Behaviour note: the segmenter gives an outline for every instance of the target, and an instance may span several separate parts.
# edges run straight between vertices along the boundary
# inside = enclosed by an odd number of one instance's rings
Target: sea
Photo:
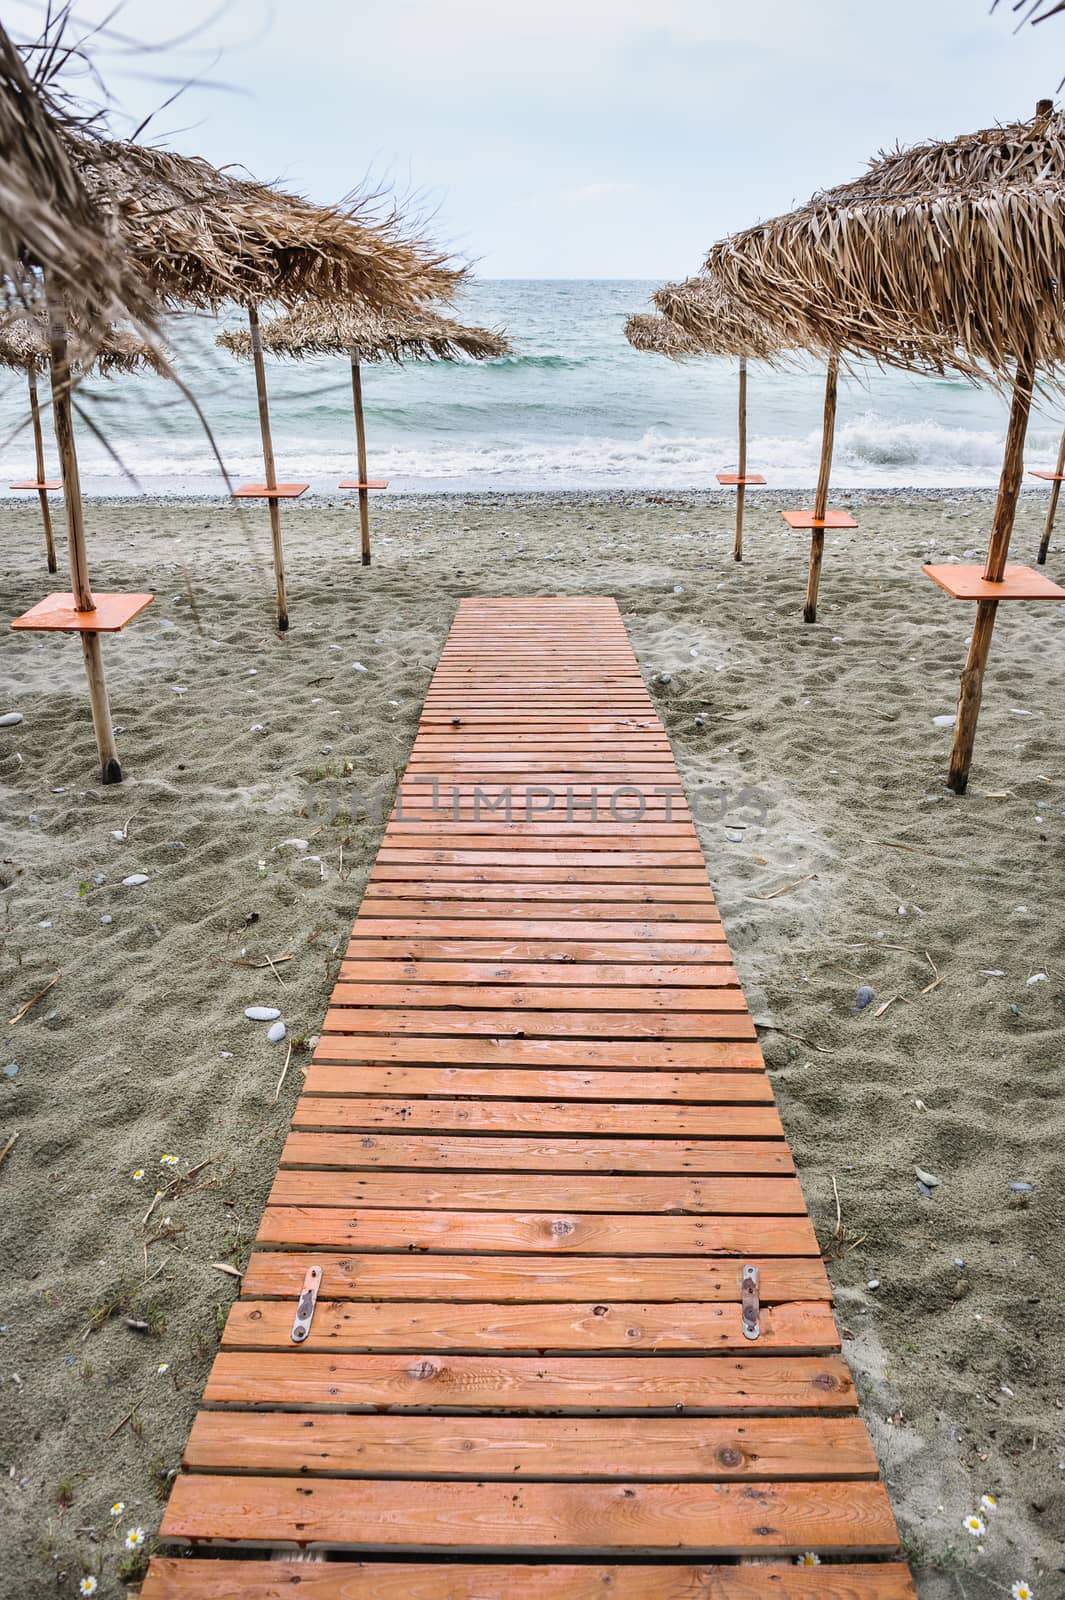
[[[638,280],[477,280],[454,310],[460,319],[506,330],[513,353],[491,362],[417,362],[364,368],[370,474],[400,493],[692,490],[716,487],[714,474],[736,466],[736,363],[707,357],[682,364],[632,350],[622,336],[625,317],[646,309],[655,284]],[[173,317],[166,327],[173,359],[189,395],[154,375],[125,375],[86,383],[79,391],[78,448],[85,492],[96,495],[209,496],[227,492],[219,455],[233,483],[263,478],[253,372],[214,344],[219,328],[240,325],[243,313],[236,309],[219,320],[198,316]],[[953,378],[924,378],[867,367],[841,379],[833,481],[836,488],[990,486],[998,478],[1008,403],[993,389]],[[285,361],[266,358],[278,480],[310,482],[312,492],[331,493],[355,470],[350,375],[343,358]],[[809,487],[817,477],[824,372],[811,360],[783,372],[752,364],[749,377],[749,470],[763,473],[772,487]],[[0,483],[32,475],[32,448],[23,375],[6,372],[0,385]],[[1030,465],[1053,465],[1064,417],[1044,409],[1033,414],[1027,450]],[[55,459],[45,417],[49,468]]]

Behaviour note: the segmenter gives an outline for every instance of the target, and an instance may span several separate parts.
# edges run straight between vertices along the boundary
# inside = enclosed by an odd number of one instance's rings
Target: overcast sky
[[[481,276],[672,278],[692,272],[716,237],[805,200],[816,189],[857,175],[877,149],[1028,116],[1065,74],[1065,18],[1013,34],[1012,0],[988,16],[990,0],[567,0],[518,5],[504,0],[233,0],[227,5],[128,0],[115,25],[147,41],[204,22],[200,36],[149,60],[148,71],[203,74],[216,88],[191,91],[153,124],[178,148],[220,164],[235,162],[322,200],[335,200],[369,174],[417,193],[439,241],[477,260]],[[118,99],[136,116],[159,104],[167,90],[126,76],[119,57],[102,62]],[[37,0],[9,0],[4,17],[12,27],[33,30]],[[102,0],[85,0],[78,13],[95,21],[114,9]]]

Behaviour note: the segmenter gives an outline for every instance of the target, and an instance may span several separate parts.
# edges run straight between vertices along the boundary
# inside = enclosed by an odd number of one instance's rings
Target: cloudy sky
[[[692,272],[716,237],[805,200],[815,189],[856,175],[878,149],[1030,115],[1039,96],[1053,94],[1065,71],[1065,17],[1015,34],[1010,0],[989,16],[990,0],[563,0],[521,6],[501,0],[193,0],[179,8],[152,0],[127,0],[113,26],[154,43],[202,23],[195,39],[172,43],[142,64],[147,74],[197,74],[213,86],[188,92],[152,125],[176,147],[219,163],[236,162],[322,200],[336,199],[365,178],[390,181],[431,215],[433,236],[478,261],[482,276],[668,278]],[[157,106],[169,91],[159,82],[131,75],[120,51],[101,59],[113,89],[132,116]],[[4,17],[15,30],[32,31],[38,0],[9,0]],[[113,10],[110,0],[85,0],[76,7],[84,19],[100,19]]]

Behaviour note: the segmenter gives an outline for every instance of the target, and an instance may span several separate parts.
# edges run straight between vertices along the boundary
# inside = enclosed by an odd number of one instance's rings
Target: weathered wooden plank
[[[344,958],[340,970],[340,980],[352,983],[416,983],[482,986],[503,983],[525,986],[584,986],[590,993],[608,986],[642,994],[650,990],[670,990],[738,987],[736,968],[729,963],[673,964],[615,964],[588,962],[439,961],[396,956],[376,959]]]
[[[603,1306],[603,1316],[613,1316],[612,1306],[623,1301],[670,1305],[686,1302],[700,1304],[739,1303],[742,1267],[734,1261],[669,1257],[546,1257],[542,1255],[467,1256],[418,1255],[394,1256],[268,1251],[252,1251],[242,1282],[242,1294],[252,1299],[297,1299],[309,1263],[321,1267],[320,1304],[328,1300],[419,1300],[445,1302],[560,1303],[589,1300]],[[791,1301],[831,1301],[831,1293],[822,1259],[749,1257],[760,1273],[760,1298],[765,1306]]]
[[[324,1171],[280,1169],[268,1198],[271,1205],[487,1211],[526,1210],[543,1203],[546,1191],[557,1208],[585,1213],[655,1214],[805,1216],[805,1205],[799,1182],[792,1177],[670,1175],[666,1176],[578,1174],[565,1172],[541,1173]]]
[[[794,1163],[785,1141],[660,1139],[596,1139],[588,1137],[466,1137],[417,1135],[405,1128],[397,1134],[290,1133],[282,1152],[280,1167],[342,1170],[439,1168],[452,1173],[471,1171],[548,1174],[561,1172],[642,1174],[667,1173],[794,1176]]]
[[[757,1137],[774,1134],[780,1127],[769,1080],[763,1071],[669,1071],[664,1066],[655,1071],[591,1070],[566,1072],[515,1064],[516,1051],[501,1047],[496,1061],[486,1046],[482,1059],[493,1064],[485,1071],[473,1066],[433,1065],[427,1059],[432,1040],[407,1052],[422,1064],[404,1063],[396,1050],[388,1052],[396,1064],[365,1064],[355,1059],[366,1052],[353,1048],[355,1041],[338,1039],[334,1049],[328,1040],[319,1045],[305,1083],[309,1096],[430,1097],[480,1096],[487,1108],[493,1100],[531,1100],[542,1104],[544,1099],[605,1102],[617,1105],[620,1117],[632,1109],[631,1131],[654,1133],[671,1126],[675,1131]],[[598,1124],[587,1121],[588,1131],[620,1126],[606,1122],[607,1108],[600,1105],[581,1113],[600,1117]],[[675,1102],[678,1120],[667,1123],[671,1107],[663,1103],[659,1122],[652,1101]],[[467,1107],[470,1127],[478,1115],[478,1104],[472,1100]],[[409,1119],[432,1115],[428,1109],[412,1106]],[[623,1102],[645,1102],[639,1113]],[[472,1053],[453,1057],[461,1061],[477,1060]],[[698,1118],[701,1107],[718,1108]],[[764,1107],[762,1119],[753,1111],[746,1108]],[[728,1120],[729,1107],[736,1108],[736,1119]],[[352,1060],[343,1062],[344,1046]],[[384,1055],[375,1042],[374,1056]],[[442,1052],[447,1062],[454,1053]],[[529,1061],[524,1053],[516,1061]],[[331,1114],[341,1116],[339,1106]]]
[[[483,1012],[473,1009],[434,1009],[428,1004],[408,1008],[337,1005],[334,1001],[324,1015],[323,1034],[406,1036],[485,1036],[489,1037],[603,1039],[614,1041],[648,1038],[658,1044],[673,1040],[756,1040],[756,1031],[750,1014],[723,1009],[662,1014],[657,1012],[510,1009]]]
[[[519,983],[503,986],[483,982],[468,987],[403,979],[392,983],[348,981],[350,976],[346,971],[333,989],[332,1006],[411,1007],[416,1006],[453,1007],[460,1011],[472,1007],[566,1011],[610,1010],[687,1012],[747,1012],[745,997],[739,989],[721,985],[708,989],[649,986],[595,988],[590,986],[538,985],[524,978]]]
[[[160,1529],[162,1539],[370,1550],[385,1544],[406,1548],[502,1551],[698,1551],[718,1555],[766,1554],[793,1555],[809,1550],[896,1554],[899,1538],[882,1484],[865,1482],[765,1483],[755,1493],[737,1484],[668,1484],[508,1483],[223,1476],[190,1474],[178,1477]]]
[[[369,1250],[433,1250],[488,1253],[541,1251],[588,1254],[624,1254],[816,1256],[821,1252],[808,1217],[636,1215],[539,1211],[451,1211],[436,1213],[414,1209],[361,1209],[287,1205],[267,1205],[257,1235],[258,1244],[286,1248],[297,1246]]]
[[[669,1307],[641,1303],[465,1304],[358,1303],[320,1300],[303,1351],[502,1352],[572,1352],[590,1354],[633,1351],[703,1353],[747,1350],[738,1303],[690,1303]],[[815,1354],[839,1350],[839,1338],[829,1306],[823,1303],[788,1302],[762,1308],[758,1349],[780,1353]],[[224,1349],[291,1351],[292,1302],[241,1300],[231,1308],[222,1342]]]
[[[669,1099],[690,1088],[693,1098],[759,1102],[773,1099],[760,1051],[752,1043],[738,1040],[632,1039],[614,1041],[578,1038],[529,1038],[523,1022],[517,1020],[510,1034],[453,1038],[440,1034],[354,1036],[347,1031],[322,1034],[313,1058],[315,1064],[363,1063],[368,1064],[406,1063],[428,1065],[523,1067],[543,1074],[539,1094],[563,1098],[573,1083],[573,1073],[562,1079],[564,1088],[552,1089],[552,1073],[566,1065],[591,1072],[619,1071],[634,1080],[628,1090],[618,1082],[609,1091],[621,1098]],[[692,1080],[669,1087],[669,1073]],[[508,1075],[506,1095],[517,1093]],[[640,1086],[650,1072],[654,1081]]]
[[[706,929],[706,938],[689,942],[667,939],[650,941],[593,939],[578,941],[569,936],[558,940],[540,937],[486,938],[463,926],[458,935],[438,936],[413,935],[399,939],[382,936],[380,928],[365,924],[352,934],[346,952],[350,958],[390,958],[552,962],[560,964],[583,960],[621,965],[655,962],[698,964],[732,960],[723,932],[713,927]]]
[[[493,1564],[328,1561],[307,1564],[281,1561],[154,1558],[142,1591],[143,1600],[295,1600],[376,1600],[698,1600],[832,1600],[917,1600],[908,1570],[902,1563],[836,1563],[804,1569],[794,1565],[672,1565],[580,1566]]]
[[[608,1103],[598,1103],[586,1092],[569,1100],[545,1101],[536,1096],[549,1091],[535,1076],[508,1069],[502,1085],[492,1073],[491,1090],[502,1097],[516,1076],[522,1083],[530,1076],[529,1099],[486,1098],[460,1099],[414,1097],[424,1088],[416,1068],[403,1072],[403,1084],[397,1083],[396,1069],[310,1068],[307,1091],[295,1105],[293,1128],[332,1130],[418,1129],[464,1133],[502,1133],[555,1134],[581,1137],[599,1134],[636,1137],[747,1140],[783,1139],[783,1128],[774,1105],[640,1103],[638,1097],[608,1096]],[[406,1089],[407,1098],[391,1098],[368,1089],[364,1072],[371,1071],[376,1081],[389,1072],[388,1086],[397,1097]],[[452,1093],[475,1092],[472,1080],[484,1075],[462,1073]],[[348,1087],[329,1092],[341,1072]]]
[[[189,1471],[344,1477],[395,1477],[547,1480],[720,1481],[875,1479],[878,1465],[864,1426],[854,1417],[713,1419],[688,1417],[608,1418],[528,1418],[517,1436],[511,1419],[495,1417],[472,1418],[319,1414],[243,1414],[204,1412],[196,1418],[182,1464]]]

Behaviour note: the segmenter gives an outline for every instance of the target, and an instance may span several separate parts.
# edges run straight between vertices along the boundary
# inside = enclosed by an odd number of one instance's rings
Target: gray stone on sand
[[[875,996],[875,992],[871,985],[863,984],[856,990],[854,1009],[856,1012],[864,1009],[871,1003]]]
[[[268,1030],[267,1035],[268,1042],[277,1043],[282,1041],[286,1036],[286,1025],[279,1020],[274,1022]]]
[[[0,728],[11,728],[20,725],[24,719],[23,714],[19,712],[10,712],[0,715]]]
[[[937,716],[932,719],[934,726],[946,728],[955,726],[957,719],[956,714],[946,714]]]
[[[122,880],[123,886],[130,887],[139,886],[149,881],[148,875],[143,873],[135,873],[129,875]]]
[[[278,1008],[263,1006],[251,1006],[245,1009],[245,1015],[249,1020],[274,1022],[281,1014]]]

